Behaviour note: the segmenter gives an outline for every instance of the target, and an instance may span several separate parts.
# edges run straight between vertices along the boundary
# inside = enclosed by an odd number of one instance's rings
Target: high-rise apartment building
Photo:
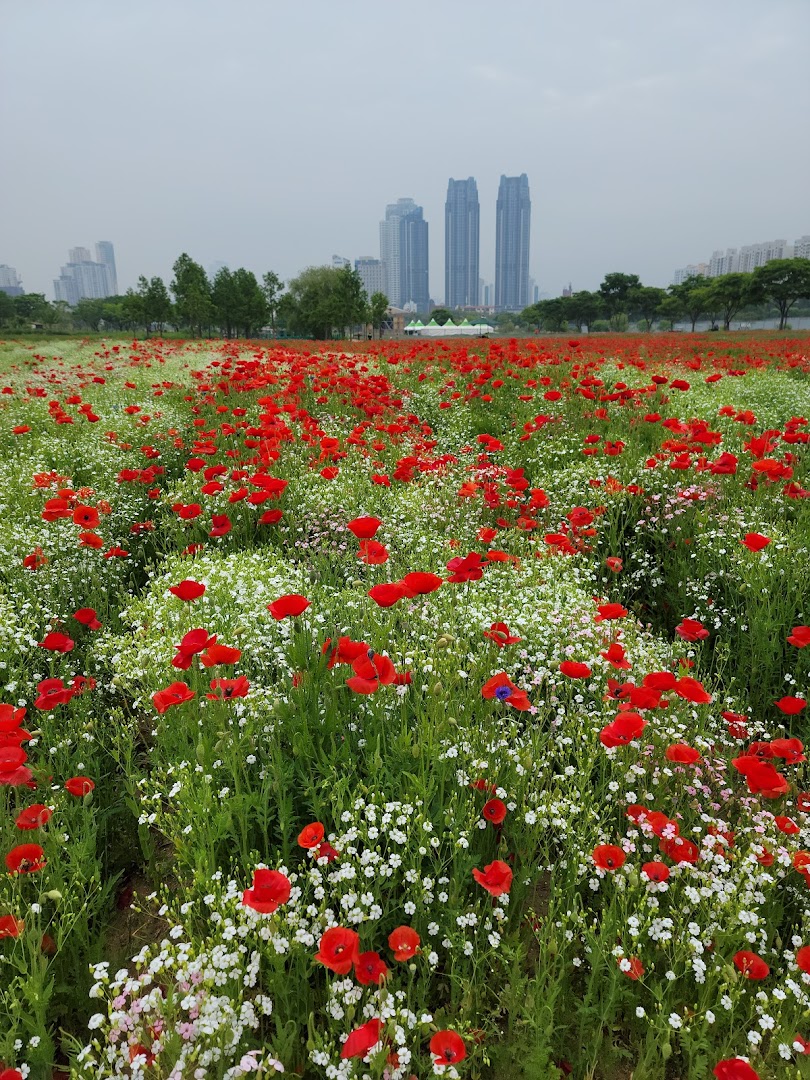
[[[348,258],[334,254],[332,255],[331,264],[332,268],[336,269],[351,268],[351,263]]]
[[[0,264],[0,292],[3,292],[10,296],[24,295],[24,291],[22,284],[16,269],[6,264]]]
[[[369,299],[373,294],[378,292],[386,294],[384,266],[382,260],[369,256],[362,256],[355,260],[355,270],[363,283],[363,287]]]
[[[529,305],[529,257],[531,205],[528,178],[525,173],[517,177],[501,176],[496,208],[496,246],[495,307],[500,310],[520,311]]]
[[[810,236],[802,236],[789,245],[783,238],[736,248],[728,248],[725,253],[721,250],[714,251],[708,263],[691,264],[675,271],[673,277],[673,284],[679,285],[690,275],[702,276],[713,278],[735,272],[750,272],[776,259],[799,258],[810,258]]]
[[[384,266],[386,293],[391,304],[400,308],[413,304],[416,310],[426,312],[429,306],[428,225],[423,216],[423,208],[409,198],[400,198],[396,203],[387,205],[385,220],[380,223],[380,240],[381,260]]]
[[[107,241],[101,241],[96,245],[97,261],[93,261],[88,248],[78,247],[69,249],[69,262],[61,268],[59,278],[54,280],[55,299],[75,306],[82,298],[99,299],[117,294],[117,281],[113,245]]]
[[[445,209],[445,303],[448,308],[471,307],[477,306],[479,301],[479,239],[480,211],[477,187],[473,177],[463,180],[449,179]]]

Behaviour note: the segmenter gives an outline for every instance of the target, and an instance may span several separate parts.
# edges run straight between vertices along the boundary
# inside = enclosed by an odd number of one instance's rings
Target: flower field
[[[0,343],[0,1059],[0,1077],[234,1080],[239,1077],[550,1080],[757,1080],[810,1076],[810,779],[805,760],[810,618],[810,337],[650,335],[484,342],[369,342],[350,347],[176,341]]]

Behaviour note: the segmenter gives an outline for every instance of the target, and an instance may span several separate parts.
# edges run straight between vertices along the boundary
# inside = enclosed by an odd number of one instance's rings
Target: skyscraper
[[[412,303],[420,311],[427,311],[429,304],[428,237],[428,224],[423,217],[423,208],[409,198],[400,198],[397,203],[386,206],[386,218],[380,225],[380,238],[381,260],[384,266],[387,294],[391,304],[399,308]]]
[[[495,307],[500,310],[520,311],[529,305],[529,258],[531,206],[527,174],[521,174],[518,178],[501,175],[496,210],[496,250]]]
[[[118,296],[117,277],[113,243],[108,241],[100,241],[95,244],[96,256],[96,261],[106,267],[107,272],[109,295]]]
[[[369,256],[362,256],[355,260],[354,266],[361,279],[364,288],[369,299],[376,292],[386,293],[384,267],[382,261]]]
[[[6,264],[0,264],[0,292],[3,292],[10,296],[24,295],[24,291],[21,280],[18,275],[16,269]]]
[[[480,212],[476,181],[471,177],[466,180],[449,179],[445,210],[445,304],[450,308],[478,306],[479,300],[479,232]]]
[[[68,263],[60,269],[60,277],[54,280],[55,300],[67,302],[71,306],[75,306],[79,300],[86,298],[99,299],[117,294],[117,282],[113,246],[109,241],[101,241],[96,244],[97,261],[92,261],[89,250],[82,247],[70,248]]]

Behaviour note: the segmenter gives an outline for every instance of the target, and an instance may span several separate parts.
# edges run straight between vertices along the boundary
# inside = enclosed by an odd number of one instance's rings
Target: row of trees
[[[632,321],[649,330],[656,323],[671,327],[674,322],[684,319],[690,322],[693,332],[699,319],[708,318],[713,326],[721,320],[726,331],[740,311],[768,302],[778,310],[781,329],[785,328],[790,311],[800,299],[810,299],[810,259],[797,258],[772,261],[750,273],[732,273],[712,279],[693,276],[667,289],[643,285],[636,274],[608,273],[596,292],[580,291],[571,296],[545,300],[526,308],[520,317],[524,325],[540,327],[552,331],[564,331],[569,324],[579,328],[625,330]]]

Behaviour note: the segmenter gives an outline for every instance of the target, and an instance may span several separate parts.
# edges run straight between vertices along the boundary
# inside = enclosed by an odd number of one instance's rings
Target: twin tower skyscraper
[[[422,208],[411,199],[401,199],[387,207],[386,220],[380,223],[381,259],[384,268],[387,294],[392,304],[403,307],[412,302],[419,311],[427,311],[429,303],[428,260],[428,223],[424,220]],[[529,258],[531,206],[527,174],[514,177],[501,176],[496,207],[496,252],[494,305],[497,309],[519,311],[529,305]],[[465,180],[449,179],[445,210],[445,305],[450,308],[478,307],[482,302],[480,283],[480,209],[476,180],[471,177]]]

